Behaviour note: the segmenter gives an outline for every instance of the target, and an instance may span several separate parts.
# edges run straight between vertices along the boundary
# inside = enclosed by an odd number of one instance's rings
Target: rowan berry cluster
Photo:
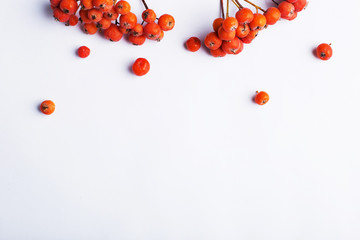
[[[205,37],[204,44],[210,50],[210,54],[215,57],[223,57],[227,54],[232,54],[236,55],[243,51],[244,44],[249,44],[257,37],[259,32],[270,25],[274,25],[281,18],[291,21],[297,17],[297,13],[303,10],[307,4],[307,0],[288,0],[278,3],[272,0],[277,6],[275,7],[271,7],[265,10],[248,0],[243,0],[256,8],[256,12],[253,12],[251,9],[243,7],[238,0],[231,0],[238,9],[234,17],[229,16],[229,0],[227,0],[227,5],[226,16],[224,12],[223,0],[220,1],[222,16],[221,18],[216,18],[213,22],[213,32],[211,32]],[[264,12],[260,14],[259,10]]]
[[[146,9],[142,14],[142,23],[138,23],[138,18],[131,10],[131,6],[127,1],[121,0],[120,1],[114,0],[50,0],[51,6],[53,10],[53,15],[56,20],[64,23],[69,26],[75,26],[80,22],[85,33],[92,35],[101,32],[107,40],[116,42],[121,40],[123,35],[127,35],[130,42],[135,45],[142,45],[146,39],[160,41],[164,36],[164,31],[168,31],[173,29],[175,24],[174,18],[168,14],[163,14],[158,19],[154,10],[148,8],[145,0],[142,1]]]

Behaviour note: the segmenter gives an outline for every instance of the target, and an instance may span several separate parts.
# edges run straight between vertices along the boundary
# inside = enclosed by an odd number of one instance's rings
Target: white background
[[[360,239],[360,213],[359,92],[360,88],[359,59],[359,1],[314,1],[292,22],[282,21],[264,31],[238,55],[215,60],[204,49],[194,54],[184,49],[184,41],[193,35],[202,38],[210,31],[213,19],[219,16],[219,1],[198,0],[170,1],[148,0],[148,4],[159,14],[170,13],[176,18],[176,27],[159,43],[148,41],[141,47],[132,46],[124,39],[117,43],[108,42],[99,35],[87,36],[77,27],[67,27],[53,20],[47,0],[6,1],[0,16],[2,23],[0,53],[0,240],[75,240],[86,239],[116,240],[233,240]],[[145,57],[151,62],[151,71],[145,77],[136,77],[128,69],[137,57]],[[334,57],[325,63],[314,57],[313,49],[322,42],[333,44]],[[56,102],[56,112],[50,116],[42,115],[37,107],[45,98]],[[256,90],[267,90],[271,99],[266,106],[258,106],[251,101]],[[91,47],[91,56],[82,60],[74,54],[80,45]],[[140,1],[131,0],[133,11],[139,16],[143,9]],[[270,0],[257,2],[265,8],[273,5]],[[236,13],[233,5],[230,14]]]

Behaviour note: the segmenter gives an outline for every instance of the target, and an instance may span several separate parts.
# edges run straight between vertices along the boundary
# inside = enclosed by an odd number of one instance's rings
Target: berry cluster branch
[[[279,5],[279,3],[278,3],[273,0],[271,1],[273,2],[277,5]]]
[[[224,6],[223,0],[220,0],[221,15],[222,18],[225,19]]]
[[[149,9],[147,3],[146,4],[145,0],[142,0],[143,3],[145,8],[148,9]]]
[[[232,0],[234,3],[239,9],[242,9],[243,7],[239,2],[238,0]],[[234,2],[234,1],[236,1]],[[235,3],[236,2],[236,3]]]
[[[248,0],[243,0],[256,8],[256,11],[260,10],[264,12],[265,12],[265,10],[253,3]]]
[[[226,17],[227,19],[229,16],[229,0],[227,0],[227,4]]]

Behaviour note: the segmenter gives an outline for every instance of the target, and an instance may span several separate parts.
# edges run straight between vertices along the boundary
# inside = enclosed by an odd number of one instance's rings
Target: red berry
[[[289,19],[293,19],[293,15],[295,14],[295,9],[294,5],[286,1],[282,1],[278,6],[278,8],[281,14],[281,18],[289,20]]]
[[[154,22],[152,22],[147,24],[146,24],[143,29],[143,30],[145,37],[151,40],[155,40],[160,36],[162,31],[159,25]]]
[[[279,12],[278,8],[272,7],[268,9],[267,9],[265,13],[264,14],[264,15],[266,19],[266,24],[269,25],[273,25],[280,19],[281,15],[280,10]]]
[[[262,91],[260,92],[256,92],[256,94],[255,99],[254,99],[257,104],[262,105],[266,104],[269,100],[269,96],[266,92]]]
[[[97,23],[95,22],[99,22],[103,17],[103,13],[99,10],[94,8],[89,10],[88,9],[87,16],[91,21]]]
[[[150,69],[150,63],[144,58],[138,58],[134,63],[132,67],[133,72],[138,76],[142,76],[148,73]]]
[[[106,18],[102,18],[97,24],[97,27],[102,30],[104,30],[108,29],[111,25],[112,22],[110,22],[112,21]]]
[[[220,27],[221,27],[224,20],[223,18],[216,18],[213,22],[213,28],[216,33]]]
[[[93,22],[88,18],[88,10],[83,10],[82,8],[79,12],[80,17],[80,21],[83,23],[89,23]]]
[[[113,6],[113,0],[93,0],[92,3],[94,7],[99,9],[103,12],[106,12],[111,10]]]
[[[139,36],[135,36],[131,34],[128,36],[128,40],[134,45],[140,45],[144,44],[144,43],[146,39],[147,38],[143,35]]]
[[[131,6],[130,5],[127,1],[122,0],[118,2],[115,6],[115,8],[117,12],[118,13],[122,15],[128,14],[131,10]]]
[[[158,21],[159,26],[160,26],[163,31],[168,31],[173,29],[175,25],[175,20],[172,16],[168,14],[165,14],[161,16],[160,17]]]
[[[214,57],[222,57],[226,56],[226,52],[223,51],[221,47],[218,47],[220,48],[214,50],[210,49],[210,54]]]
[[[306,7],[308,2],[306,1],[308,0],[299,0],[294,3],[293,4],[295,8],[295,11],[298,12],[302,11]]]
[[[89,48],[85,46],[81,46],[78,50],[78,56],[82,58],[85,58],[89,56],[90,54],[90,50]]]
[[[237,19],[233,17],[227,17],[222,23],[222,25],[223,29],[227,32],[231,32],[236,30],[237,29],[239,25]]]
[[[87,10],[92,8],[93,7],[92,0],[82,0],[80,1],[82,9]]]
[[[132,30],[131,29],[130,34],[134,35],[135,36],[139,36],[143,35],[143,26],[140,24],[136,24]]]
[[[156,19],[156,13],[151,9],[145,9],[147,10],[143,11],[142,16],[143,21],[148,22],[146,23],[154,22]]]
[[[254,15],[253,22],[252,20],[249,24],[250,29],[253,30],[260,30],[264,29],[264,28],[266,24],[266,17],[263,15],[259,13],[255,13]]]
[[[116,11],[114,7],[112,8],[108,11],[103,14],[104,17],[110,20],[115,20],[117,19],[119,15]]]
[[[65,13],[60,9],[58,7],[53,10],[53,15],[55,19],[56,20],[60,22],[67,22],[69,20],[70,16],[70,15]]]
[[[69,18],[68,24],[71,26],[74,26],[78,24],[79,18],[75,15],[71,15]]]
[[[249,33],[250,32],[250,28],[249,28],[248,24],[241,24],[243,25],[239,25],[239,26],[236,30],[236,35],[238,38],[242,38],[246,37]]]
[[[222,41],[217,35],[215,32],[210,32],[205,38],[204,42],[205,46],[211,50],[215,50],[219,48],[221,46],[222,42]]]
[[[45,114],[48,115],[52,114],[55,110],[55,105],[53,101],[50,100],[46,100],[42,102],[40,106],[40,111]]]
[[[236,34],[236,31],[234,31],[228,32],[223,29],[223,27],[220,27],[218,30],[218,36],[221,40],[228,41],[229,41],[235,38]]]
[[[123,35],[121,31],[119,30],[118,26],[112,23],[110,27],[105,30],[104,31],[104,37],[109,40],[115,42],[120,41]]]
[[[61,10],[65,13],[70,15],[75,13],[78,7],[76,0],[62,0],[59,5]]]
[[[250,23],[253,19],[253,13],[250,9],[246,8],[243,8],[239,10],[236,14],[236,19],[237,19],[239,24],[246,24]]]
[[[120,26],[127,29],[132,29],[137,23],[137,18],[135,14],[131,12],[128,13],[120,16]]]
[[[61,1],[62,0],[50,0],[51,6],[54,7],[58,7]]]
[[[317,57],[321,59],[322,60],[329,60],[332,56],[333,52],[332,51],[331,44],[327,44],[323,43],[324,44],[321,44],[317,47],[316,52]]]
[[[243,49],[243,42],[237,37],[230,41],[224,41],[222,44],[222,50],[228,54],[232,54],[236,55],[240,53]]]
[[[201,42],[199,38],[195,37],[193,37],[189,38],[186,42],[186,47],[189,51],[194,52],[198,51],[199,50],[201,46]]]
[[[83,28],[84,32],[90,35],[92,35],[96,33],[97,32],[97,28],[96,24],[92,22],[93,23],[85,23],[83,26]]]
[[[259,30],[254,30],[256,31],[251,30],[247,36],[243,38],[241,38],[242,42],[246,44],[250,44],[258,35]]]

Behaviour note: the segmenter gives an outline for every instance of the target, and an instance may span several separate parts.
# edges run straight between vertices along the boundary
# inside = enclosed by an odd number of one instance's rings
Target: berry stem
[[[237,8],[240,9],[240,6],[235,2],[237,1],[233,0],[232,1]]]
[[[229,0],[227,0],[227,4],[226,17],[227,19],[229,16]]]
[[[248,0],[243,0],[246,2],[255,7],[257,11],[260,10],[264,12],[265,12],[265,10],[258,6]]]
[[[243,7],[238,0],[235,0],[235,2],[236,2],[239,9],[242,9]],[[236,4],[235,3],[235,5],[236,5]]]
[[[278,3],[273,0],[272,0],[276,5],[280,5]]]
[[[225,19],[224,6],[223,0],[220,0],[221,15],[222,18]]]
[[[143,3],[145,8],[148,9],[149,9],[147,3],[146,4],[145,0],[142,0]]]

